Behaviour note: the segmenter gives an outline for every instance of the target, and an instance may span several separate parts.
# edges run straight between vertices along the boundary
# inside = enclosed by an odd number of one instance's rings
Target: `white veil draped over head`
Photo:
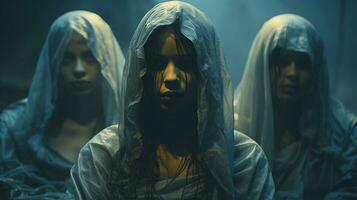
[[[22,108],[12,108],[3,112],[1,117],[2,121],[1,146],[0,155],[1,153],[2,170],[11,170],[7,173],[13,174],[7,177],[18,177],[25,176],[27,180],[34,182],[38,181],[38,186],[49,184],[50,186],[50,181],[46,182],[47,178],[58,181],[62,181],[68,179],[72,163],[66,160],[48,146],[45,140],[50,133],[46,132],[46,126],[54,113],[57,104],[59,88],[59,69],[69,42],[73,32],[80,34],[87,42],[89,48],[101,67],[101,88],[104,127],[118,123],[120,109],[121,111],[119,100],[121,93],[121,84],[122,76],[125,60],[121,49],[117,41],[108,24],[97,14],[86,11],[71,11],[61,16],[54,21],[49,31],[38,60],[36,68],[27,99],[28,100],[21,104]],[[19,194],[31,194],[30,188],[27,192],[23,187]],[[37,172],[26,170],[31,168],[26,168],[27,164],[32,166],[31,170],[36,168]],[[34,188],[33,193],[41,192],[41,189],[35,190]],[[18,163],[16,167],[12,163]],[[11,117],[6,117],[6,115],[11,115]],[[6,128],[5,125],[11,125]],[[11,122],[5,120],[12,120]]]
[[[236,129],[248,135],[260,145],[266,153],[272,170],[277,192],[277,197],[293,199],[319,199],[323,198],[336,199],[357,198],[357,188],[354,175],[357,170],[356,164],[357,156],[357,118],[346,111],[338,101],[330,97],[328,71],[325,60],[322,41],[313,25],[302,17],[292,14],[283,14],[272,18],[265,23],[256,36],[251,48],[243,77],[234,94],[235,124]],[[278,47],[287,50],[305,53],[309,56],[312,68],[312,82],[314,89],[314,93],[303,101],[302,112],[298,124],[299,141],[277,151],[274,144],[275,138],[273,107],[271,91],[270,61],[273,50]]]
[[[198,120],[197,129],[200,150],[205,158],[206,163],[223,192],[225,197],[233,199],[234,193],[232,169],[233,163],[233,97],[230,79],[223,54],[218,37],[211,22],[204,13],[189,4],[178,1],[171,1],[158,4],[147,13],[141,21],[131,41],[128,51],[126,66],[124,70],[124,77],[126,77],[126,85],[123,85],[125,89],[124,113],[119,116],[125,118],[120,120],[119,133],[124,134],[121,146],[125,147],[127,155],[129,160],[136,158],[141,154],[133,151],[139,149],[137,144],[142,144],[141,140],[142,136],[136,125],[137,111],[140,102],[142,98],[143,86],[143,77],[147,71],[144,50],[144,45],[153,31],[161,26],[172,24],[177,21],[179,22],[179,28],[182,34],[192,42],[196,52],[199,81],[198,85],[199,89],[197,111]]]
[[[302,119],[300,123],[300,134],[308,144],[312,143],[317,133],[324,133],[326,122],[326,111],[329,103],[328,84],[328,74],[323,51],[322,43],[313,25],[305,19],[299,16],[291,14],[285,14],[274,17],[265,23],[255,38],[250,51],[244,73],[241,81],[235,92],[234,105],[236,120],[236,128],[249,136],[258,142],[265,151],[270,162],[274,160],[274,137],[273,108],[271,92],[270,73],[270,56],[275,48],[278,47],[289,50],[307,53],[311,59],[312,65],[313,81],[316,87],[316,91],[309,101],[304,103],[305,108]]]
[[[86,11],[72,11],[61,16],[52,24],[45,43],[42,49],[28,96],[28,101],[24,112],[15,125],[14,131],[16,141],[20,143],[28,143],[24,146],[32,146],[38,157],[40,157],[45,160],[49,158],[45,155],[46,149],[41,150],[41,147],[46,148],[38,145],[44,136],[44,129],[55,108],[58,95],[58,83],[59,65],[61,64],[65,50],[73,32],[77,32],[87,40],[87,43],[94,56],[100,64],[102,79],[102,99],[104,115],[104,121],[105,127],[117,123],[119,118],[118,114],[119,106],[120,83],[125,60],[122,51],[115,38],[108,24],[97,15]]]
[[[258,144],[248,137],[241,133],[233,130],[233,94],[230,79],[218,37],[210,21],[205,14],[190,4],[179,1],[170,1],[156,5],[144,16],[130,42],[123,76],[124,82],[123,86],[122,107],[119,124],[107,128],[100,132],[82,148],[77,164],[71,169],[72,186],[69,191],[78,199],[154,199],[213,199],[272,199],[275,191],[274,185],[266,156]],[[197,152],[200,156],[200,171],[192,173],[185,177],[169,177],[154,174],[153,178],[148,176],[154,156],[146,156],[149,150],[156,154],[156,145],[151,150],[146,143],[152,142],[158,134],[161,121],[157,120],[153,111],[147,108],[153,107],[146,91],[152,89],[149,82],[154,80],[146,59],[147,41],[168,26],[179,32],[191,42],[195,51],[197,83],[197,103],[195,116],[186,116],[190,120],[194,120],[196,128],[197,140],[190,140],[197,148]],[[159,127],[150,128],[155,122]],[[168,136],[170,137],[170,132],[165,132]]]

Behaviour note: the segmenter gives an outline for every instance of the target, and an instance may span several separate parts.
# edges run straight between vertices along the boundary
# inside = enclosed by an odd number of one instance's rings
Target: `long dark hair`
[[[159,144],[159,138],[166,133],[161,133],[160,120],[158,112],[159,108],[155,106],[153,90],[155,86],[155,71],[151,69],[150,62],[156,63],[154,59],[150,61],[161,47],[164,41],[162,35],[163,31],[171,33],[175,35],[176,44],[178,53],[185,52],[189,55],[192,62],[197,63],[197,56],[192,42],[188,39],[180,32],[179,21],[177,21],[171,25],[158,27],[149,37],[144,47],[145,56],[147,67],[147,71],[143,79],[144,87],[141,101],[139,106],[137,124],[140,131],[143,137],[143,147],[141,155],[139,158],[130,163],[130,174],[125,178],[128,178],[128,191],[121,191],[131,196],[127,198],[137,198],[138,194],[137,188],[144,188],[144,194],[146,199],[153,199],[156,195],[155,183],[159,180],[159,159],[156,152]],[[205,183],[204,188],[206,188],[208,194],[211,177],[208,168],[199,154],[199,144],[197,134],[197,111],[196,102],[193,102],[191,107],[194,111],[192,116],[188,116],[189,126],[193,127],[194,133],[189,138],[191,148],[187,156],[184,157],[177,168],[175,177],[167,183],[166,187],[173,183],[178,176],[186,169],[196,175],[198,175],[198,181],[193,181],[189,180],[189,172],[186,176],[186,185],[191,184],[194,186],[195,196],[200,197],[199,191],[201,182]],[[184,198],[186,186],[184,187],[180,198]],[[191,69],[196,73],[197,69]],[[119,179],[124,178],[119,175]],[[119,191],[118,188],[114,191]]]

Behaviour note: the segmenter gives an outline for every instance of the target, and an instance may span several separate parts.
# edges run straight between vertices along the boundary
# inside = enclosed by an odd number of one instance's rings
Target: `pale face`
[[[87,40],[79,34],[74,32],[70,40],[66,50],[64,54],[62,62],[60,66],[60,71],[61,83],[67,93],[73,95],[80,96],[89,94],[97,89],[100,85],[101,76],[100,69],[101,69],[100,65],[92,53],[87,44]]]
[[[174,114],[185,109],[189,106],[196,103],[197,89],[197,78],[194,70],[196,67],[196,60],[190,55],[188,53],[187,49],[183,48],[178,48],[178,46],[175,34],[171,33],[167,33],[160,36],[165,37],[161,40],[163,41],[157,53],[151,54],[153,56],[148,59],[148,64],[150,69],[154,71],[154,89],[155,101],[163,112]],[[191,45],[186,48],[193,48]]]
[[[312,65],[308,54],[300,52],[284,50],[282,48],[276,56],[275,55],[275,60],[271,69],[274,69],[276,73],[272,81],[273,86],[273,95],[279,100],[295,102],[304,100],[311,93],[313,89],[312,82]]]

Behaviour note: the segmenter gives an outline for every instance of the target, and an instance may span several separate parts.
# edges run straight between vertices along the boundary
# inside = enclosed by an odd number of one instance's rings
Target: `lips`
[[[282,88],[292,90],[297,90],[298,88],[298,86],[296,85],[282,85]]]
[[[174,92],[166,92],[160,95],[160,99],[164,101],[170,101],[174,99],[178,99],[178,98],[182,97],[182,94],[181,94]]]
[[[71,87],[77,90],[77,89],[79,90],[86,89],[90,87],[91,87],[91,82],[89,81],[74,81],[70,83]]]
[[[294,95],[294,96],[298,94],[300,90],[300,88],[296,85],[290,84],[286,84],[288,85],[282,85],[281,87],[281,91],[285,93],[290,95]]]

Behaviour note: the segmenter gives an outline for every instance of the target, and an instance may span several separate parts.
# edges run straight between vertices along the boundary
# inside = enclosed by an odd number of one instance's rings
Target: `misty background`
[[[332,96],[341,100],[349,110],[357,114],[357,19],[357,1],[353,0],[185,0],[204,12],[212,21],[220,38],[230,72],[233,86],[236,87],[241,78],[252,41],[264,22],[276,15],[286,13],[294,13],[304,17],[314,24],[324,41],[326,54],[330,77],[330,85]],[[15,100],[26,96],[35,68],[38,57],[50,26],[54,20],[67,11],[83,9],[94,12],[101,16],[111,27],[125,54],[132,35],[136,27],[146,12],[156,4],[164,1],[156,0],[79,0],[75,1],[67,0],[38,0],[34,1],[22,0],[3,0],[0,4],[1,29],[0,34],[1,41],[0,50],[0,110],[11,102]]]

